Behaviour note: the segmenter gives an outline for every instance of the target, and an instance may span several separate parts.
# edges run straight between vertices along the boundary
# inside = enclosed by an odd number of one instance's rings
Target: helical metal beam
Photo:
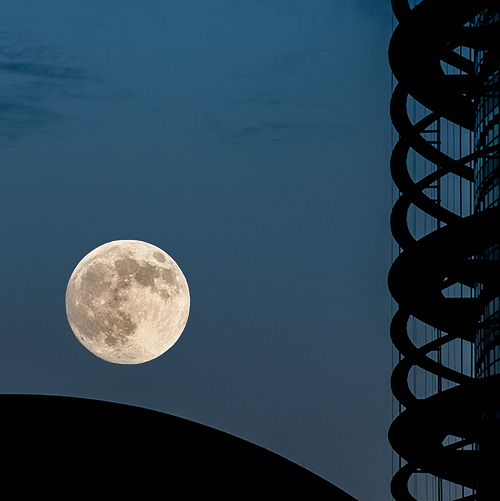
[[[390,109],[393,125],[399,136],[391,157],[391,174],[400,194],[391,214],[391,232],[402,252],[393,263],[388,276],[389,289],[398,307],[391,324],[391,338],[402,358],[393,371],[391,382],[393,393],[404,409],[390,427],[389,438],[392,448],[407,462],[393,477],[391,491],[395,501],[416,501],[407,484],[413,474],[424,472],[473,490],[495,470],[500,472],[500,454],[493,461],[476,448],[466,447],[492,437],[497,440],[500,435],[499,420],[484,419],[485,415],[500,409],[500,375],[479,379],[464,374],[432,358],[431,354],[457,338],[474,342],[476,332],[481,326],[481,313],[488,302],[500,292],[500,262],[475,259],[484,250],[500,243],[500,207],[496,206],[463,218],[428,196],[425,191],[448,174],[473,183],[475,171],[468,165],[479,157],[498,153],[498,147],[472,152],[458,159],[448,155],[427,139],[427,133],[439,120],[444,119],[469,131],[474,131],[477,98],[484,92],[474,70],[474,62],[455,51],[458,46],[483,51],[500,43],[499,23],[474,27],[475,16],[489,8],[498,9],[498,0],[423,0],[412,9],[407,0],[392,0],[393,12],[398,22],[389,45],[389,63],[398,83],[393,92]],[[416,366],[455,385],[426,398],[419,398],[412,392],[408,380],[411,369]],[[413,206],[437,221],[437,229],[419,239],[414,236],[407,222],[409,209]],[[441,336],[422,346],[416,346],[408,334],[408,322],[412,317],[441,332]],[[412,179],[408,162],[410,150],[437,167],[431,173],[418,180]],[[480,283],[481,294],[470,298],[447,298],[442,291],[457,282],[474,288]],[[407,103],[409,95],[430,111],[428,115],[413,124],[408,114]],[[442,63],[447,63],[459,70],[459,74],[445,74]],[[442,445],[448,435],[461,438],[451,445]],[[472,494],[460,499],[489,499],[483,490],[483,498]]]

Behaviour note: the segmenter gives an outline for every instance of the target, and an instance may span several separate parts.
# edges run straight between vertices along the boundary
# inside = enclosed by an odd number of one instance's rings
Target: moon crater
[[[159,356],[171,347],[177,340],[185,327],[189,313],[190,301],[188,286],[182,271],[171,257],[159,248],[147,243],[133,240],[122,240],[104,244],[90,253],[78,264],[69,280],[66,293],[66,310],[69,323],[78,340],[95,355],[110,362],[122,364],[134,364],[146,362]]]

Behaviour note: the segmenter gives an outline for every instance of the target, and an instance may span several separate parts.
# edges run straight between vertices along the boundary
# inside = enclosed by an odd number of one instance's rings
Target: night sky
[[[391,370],[390,299],[385,279],[391,262],[389,157],[391,148],[389,109],[390,75],[386,52],[392,23],[387,0],[17,0],[0,3],[0,133],[1,322],[0,355],[0,392],[70,395],[140,405],[200,422],[259,444],[315,472],[362,501],[388,500],[392,455],[386,438],[392,415],[389,379]],[[79,261],[96,246],[117,239],[140,239],[162,248],[178,262],[190,286],[191,314],[181,339],[161,357],[142,365],[115,365],[96,358],[79,343],[67,323],[64,300],[67,281]]]

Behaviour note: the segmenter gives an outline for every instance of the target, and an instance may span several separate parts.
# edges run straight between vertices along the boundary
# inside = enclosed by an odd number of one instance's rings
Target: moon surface
[[[180,268],[168,254],[152,244],[135,240],[120,240],[107,243],[93,250],[81,260],[70,277],[66,292],[66,313],[71,328],[80,343],[96,356],[109,362],[120,364],[139,364],[156,358],[169,349],[179,338],[187,322],[190,305],[190,297],[187,282]]]

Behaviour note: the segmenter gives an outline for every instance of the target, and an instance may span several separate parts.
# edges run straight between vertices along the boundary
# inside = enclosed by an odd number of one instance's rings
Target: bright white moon
[[[69,280],[66,293],[66,313],[71,328],[79,341],[90,351],[101,359],[117,364],[138,364],[157,358],[172,346],[180,336],[187,322],[190,305],[190,298],[187,282],[180,268],[170,256],[156,246],[136,240],[120,240],[107,243],[93,250],[77,265]]]

